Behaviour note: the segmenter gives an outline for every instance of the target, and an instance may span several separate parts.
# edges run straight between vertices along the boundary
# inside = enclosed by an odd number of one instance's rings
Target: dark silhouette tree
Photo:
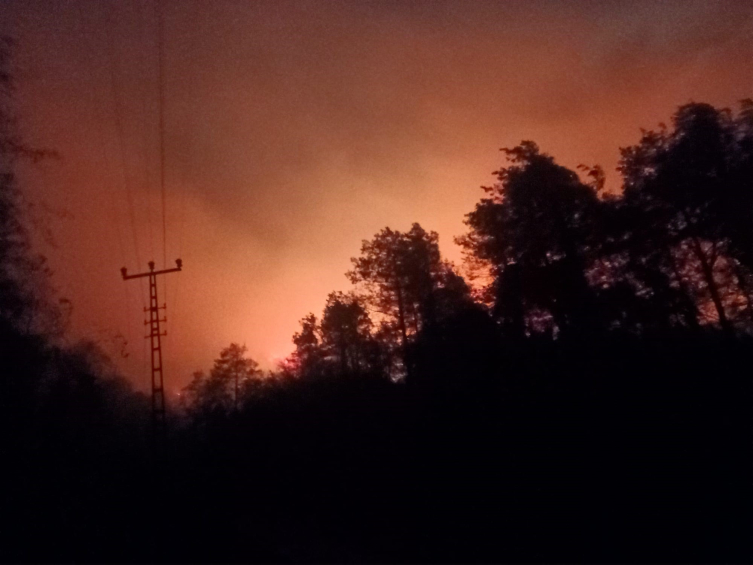
[[[640,211],[622,198],[608,196],[602,200],[597,226],[598,240],[595,246],[595,258],[589,273],[589,278],[597,293],[600,314],[607,327],[641,333],[647,330],[663,331],[677,326],[698,327],[698,318],[695,304],[683,286],[676,284],[674,259],[661,239],[662,234],[654,234]]]
[[[322,347],[321,331],[317,318],[313,313],[309,314],[299,321],[301,329],[292,336],[295,349],[291,355],[282,363],[281,367],[283,374],[291,376],[313,378],[321,376],[323,371],[324,355]]]
[[[371,240],[362,242],[361,255],[352,259],[353,269],[346,274],[367,306],[375,313],[383,317],[379,332],[386,341],[394,343],[385,345],[388,349],[399,350],[399,361],[406,367],[406,357],[411,336],[437,323],[441,308],[451,308],[449,301],[468,298],[467,288],[461,278],[453,272],[451,265],[441,259],[437,232],[427,232],[415,222],[408,232],[399,232],[386,227]]]
[[[183,404],[187,411],[196,415],[209,415],[228,412],[232,409],[237,411],[242,403],[250,397],[263,374],[254,360],[246,356],[247,347],[233,343],[223,349],[220,353],[208,375],[201,371],[194,372],[192,381],[182,391]]]
[[[30,205],[24,201],[18,186],[15,170],[18,159],[35,161],[56,155],[53,151],[30,148],[18,135],[14,110],[14,95],[15,87],[10,70],[12,41],[0,36],[0,323],[9,324],[16,330],[26,333],[43,333],[49,335],[60,335],[66,324],[66,313],[55,305],[50,284],[50,272],[45,258],[32,250],[27,212]]]
[[[333,292],[328,296],[320,323],[315,315],[310,314],[300,321],[301,330],[294,335],[293,339],[296,349],[283,363],[281,367],[283,374],[308,378],[317,378],[327,375],[366,374],[383,375],[387,363],[384,345],[378,338],[380,334],[372,335],[373,324],[362,301],[353,293]]]
[[[256,379],[260,378],[263,374],[256,361],[246,356],[247,349],[245,345],[241,346],[236,343],[232,343],[220,352],[220,357],[216,359],[210,374],[210,378],[223,382],[232,383],[234,409],[238,409],[240,401],[250,392]]]
[[[320,331],[325,357],[333,360],[340,368],[341,374],[358,373],[372,365],[379,359],[378,352],[378,345],[371,336],[372,323],[365,308],[356,296],[339,292],[333,292],[328,297],[321,320]]]
[[[469,255],[489,267],[493,277],[490,292],[494,299],[494,314],[502,323],[507,335],[520,337],[527,333],[556,328],[559,332],[590,327],[594,322],[594,296],[587,277],[587,271],[592,259],[594,217],[599,203],[595,188],[581,181],[576,173],[555,163],[554,158],[540,152],[535,143],[526,140],[516,147],[503,150],[510,164],[495,172],[499,182],[483,189],[490,195],[477,204],[475,210],[465,217],[470,232],[457,240]]]
[[[745,112],[735,121],[728,110],[719,110],[707,104],[692,103],[680,107],[673,117],[671,130],[663,127],[657,131],[645,131],[639,144],[622,149],[620,168],[624,178],[624,206],[634,217],[635,252],[650,245],[654,249],[644,256],[644,263],[652,262],[664,270],[674,286],[682,291],[693,305],[695,324],[708,320],[717,322],[727,333],[732,331],[733,323],[750,303],[749,279],[750,273],[746,258],[744,217],[751,218],[750,184],[740,180],[747,166]]]
[[[728,151],[729,167],[725,189],[722,195],[718,213],[722,230],[729,239],[730,251],[749,273],[753,268],[753,233],[750,227],[753,222],[753,191],[750,180],[753,176],[753,100],[745,99],[740,102],[740,110],[731,123],[730,147]],[[746,287],[750,288],[749,276]]]

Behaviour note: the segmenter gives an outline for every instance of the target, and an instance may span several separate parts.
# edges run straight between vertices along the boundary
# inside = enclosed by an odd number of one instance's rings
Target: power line
[[[187,195],[189,183],[185,182],[185,174],[186,166],[184,161],[182,169],[184,172],[180,193],[178,227],[178,256],[182,257],[182,249],[183,245]],[[195,148],[194,137],[189,134],[195,130],[194,126],[195,122],[187,123],[185,139],[185,150],[184,155],[187,154],[189,162],[193,163],[191,155]],[[192,59],[193,52],[197,44],[196,39],[198,35],[195,29],[189,29],[188,36],[190,37],[189,44],[189,55],[188,60]],[[194,23],[202,20],[198,3],[193,3],[193,12],[188,19],[188,23]],[[184,124],[190,120],[194,119],[195,113],[190,112],[182,117]]]
[[[141,260],[133,199],[126,161],[126,147],[124,130],[121,113],[121,101],[118,93],[117,74],[119,68],[116,57],[114,43],[114,32],[111,14],[112,5],[111,3],[105,14],[109,61],[110,84],[112,93],[113,112],[120,156],[120,161],[122,176],[126,197],[129,221],[130,221],[137,264],[140,264]],[[142,306],[145,307],[144,286],[143,281],[139,280],[139,290]],[[130,311],[130,296],[126,288],[126,308]],[[142,349],[142,372],[144,372],[144,365],[146,358],[146,352]]]
[[[133,199],[126,163],[126,154],[123,125],[122,123],[120,99],[118,93],[116,73],[119,67],[116,60],[113,39],[113,29],[111,14],[112,4],[106,13],[108,45],[110,64],[109,71],[110,69],[111,86],[113,101],[113,113],[119,145],[121,166],[127,201],[128,212],[131,225],[137,264],[141,264],[141,254],[140,254]]]
[[[98,140],[97,144],[101,152],[104,169],[111,178],[112,164],[107,149],[106,139],[103,128],[104,114],[100,98],[92,89],[86,89],[91,95],[91,107],[93,108],[94,124]],[[125,262],[127,258],[122,230],[118,216],[118,207],[115,192],[111,190],[107,190],[110,206],[110,212],[117,236],[118,247],[122,261]],[[125,299],[120,310],[120,325],[125,333],[126,347],[132,334],[129,328],[130,295],[128,288],[124,286],[124,295]],[[78,24],[79,38],[86,38],[84,11],[81,4],[78,4],[79,15]],[[94,50],[85,45],[84,51],[91,73],[95,67]]]
[[[148,81],[145,80],[139,90],[141,101],[141,115],[142,155],[144,174],[143,182],[148,203],[151,203],[151,163],[149,147],[148,106]],[[148,34],[145,33],[145,27],[142,5],[140,0],[134,0],[134,8],[137,31],[139,40],[138,55],[139,65],[141,69],[147,69],[147,58],[145,57],[144,48],[147,44]],[[154,237],[152,217],[152,206],[147,205],[148,232],[151,257],[154,257]]]
[[[102,126],[104,119],[104,115],[100,103],[100,98],[90,89],[86,89],[91,95],[91,104],[94,111],[94,117],[95,127],[99,140],[98,145],[101,151],[105,171],[111,172],[111,162],[107,151],[104,132]],[[122,260],[125,262],[127,256],[120,222],[117,221],[117,202],[113,191],[108,190],[107,192],[110,197],[111,209],[113,216],[117,234],[118,246]],[[82,5],[78,3],[79,15],[79,34],[81,38],[86,36],[83,24],[85,20]],[[94,67],[94,59],[92,55],[93,50],[85,46],[84,52],[91,67]]]
[[[163,265],[167,266],[166,239],[166,200],[165,177],[165,130],[164,107],[165,103],[164,96],[164,17],[163,8],[160,0],[155,0],[155,10],[157,11],[158,27],[158,58],[159,80],[159,127],[160,149],[160,176],[161,190],[162,212],[163,248]]]
[[[87,89],[91,97],[91,107],[93,112],[95,133],[98,138],[98,144],[101,154],[103,168],[108,178],[112,178],[112,161],[108,152],[104,127],[106,113],[100,97],[91,89]],[[117,199],[114,190],[107,190],[111,206],[110,210],[116,230],[118,246],[122,260],[126,262],[127,256],[122,230],[119,219]],[[126,284],[124,287],[125,300],[121,303],[124,308],[121,313],[125,331],[125,341],[124,346],[133,341],[128,314],[130,310],[130,293]],[[120,158],[123,175],[124,188],[128,189],[128,177],[126,167],[124,132],[121,121],[117,126],[119,137],[119,146],[121,150]],[[85,24],[87,20],[81,5],[78,5],[79,16],[77,29],[81,38],[86,38],[86,29]],[[84,44],[85,56],[91,72],[98,67],[92,54],[97,51]],[[119,100],[113,95],[113,102],[117,104],[114,112],[116,119],[120,119],[119,106]],[[144,364],[146,360],[145,348],[141,355],[142,367],[142,373],[146,376]],[[114,63],[114,51],[110,43],[110,63]],[[134,238],[135,250],[138,254],[138,238]],[[111,66],[111,77],[114,81],[115,66]],[[139,281],[142,292],[142,304],[144,304],[143,295],[143,281]],[[108,25],[111,20],[107,17]],[[138,327],[136,331],[142,331]],[[114,93],[118,91],[116,87]]]
[[[182,249],[183,245],[186,208],[186,194],[188,190],[188,185],[185,174],[185,160],[181,169],[181,181],[179,193],[178,212],[178,256],[183,258],[183,253]],[[181,277],[175,277],[173,314],[172,316],[174,321],[179,314],[179,299],[180,283]],[[187,150],[183,154],[188,156],[190,162],[190,157],[194,146],[193,137],[189,134],[185,138]],[[198,4],[194,4],[194,11],[188,19],[189,22],[195,22],[199,19]],[[195,39],[197,34],[190,30],[187,35],[192,39],[188,42],[191,49],[195,46]],[[189,112],[188,116],[184,115],[183,118],[184,123],[194,115]],[[193,131],[189,123],[188,132]]]

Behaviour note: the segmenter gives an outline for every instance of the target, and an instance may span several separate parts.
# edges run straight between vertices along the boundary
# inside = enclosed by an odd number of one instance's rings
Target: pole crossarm
[[[175,268],[159,270],[160,271],[154,271],[154,261],[149,262],[150,271],[145,272],[132,275],[128,275],[126,267],[121,268],[121,273],[124,281],[126,280],[163,274],[182,271],[182,260],[177,258],[176,263],[177,267]]]

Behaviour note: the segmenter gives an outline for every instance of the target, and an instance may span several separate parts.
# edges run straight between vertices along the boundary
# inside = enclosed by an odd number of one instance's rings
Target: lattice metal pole
[[[166,304],[160,306],[158,302],[157,285],[156,276],[182,270],[182,260],[176,259],[176,268],[155,271],[153,260],[148,263],[149,271],[129,276],[125,267],[120,270],[124,280],[146,277],[149,277],[149,307],[143,310],[149,313],[149,320],[145,320],[144,324],[149,326],[149,334],[144,338],[150,340],[151,348],[151,376],[152,398],[152,421],[154,436],[163,437],[165,432],[165,407],[164,378],[161,347],[161,337],[167,334],[160,331],[160,323],[168,320],[159,317],[159,310],[166,310]]]

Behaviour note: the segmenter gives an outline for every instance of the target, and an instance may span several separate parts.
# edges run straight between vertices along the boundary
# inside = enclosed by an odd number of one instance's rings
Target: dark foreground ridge
[[[233,414],[218,414],[190,423],[173,421],[165,455],[155,458],[144,436],[148,403],[125,405],[127,395],[72,369],[35,411],[4,406],[4,453],[6,485],[3,508],[2,557],[12,561],[432,561],[744,561],[750,558],[750,380],[746,375],[753,349],[749,339],[727,341],[718,331],[692,335],[681,332],[648,338],[616,336],[576,343],[529,342],[501,356],[480,383],[462,372],[444,388],[415,386],[355,375],[311,381],[293,380],[272,385]],[[16,342],[14,351],[23,364],[33,351]]]

